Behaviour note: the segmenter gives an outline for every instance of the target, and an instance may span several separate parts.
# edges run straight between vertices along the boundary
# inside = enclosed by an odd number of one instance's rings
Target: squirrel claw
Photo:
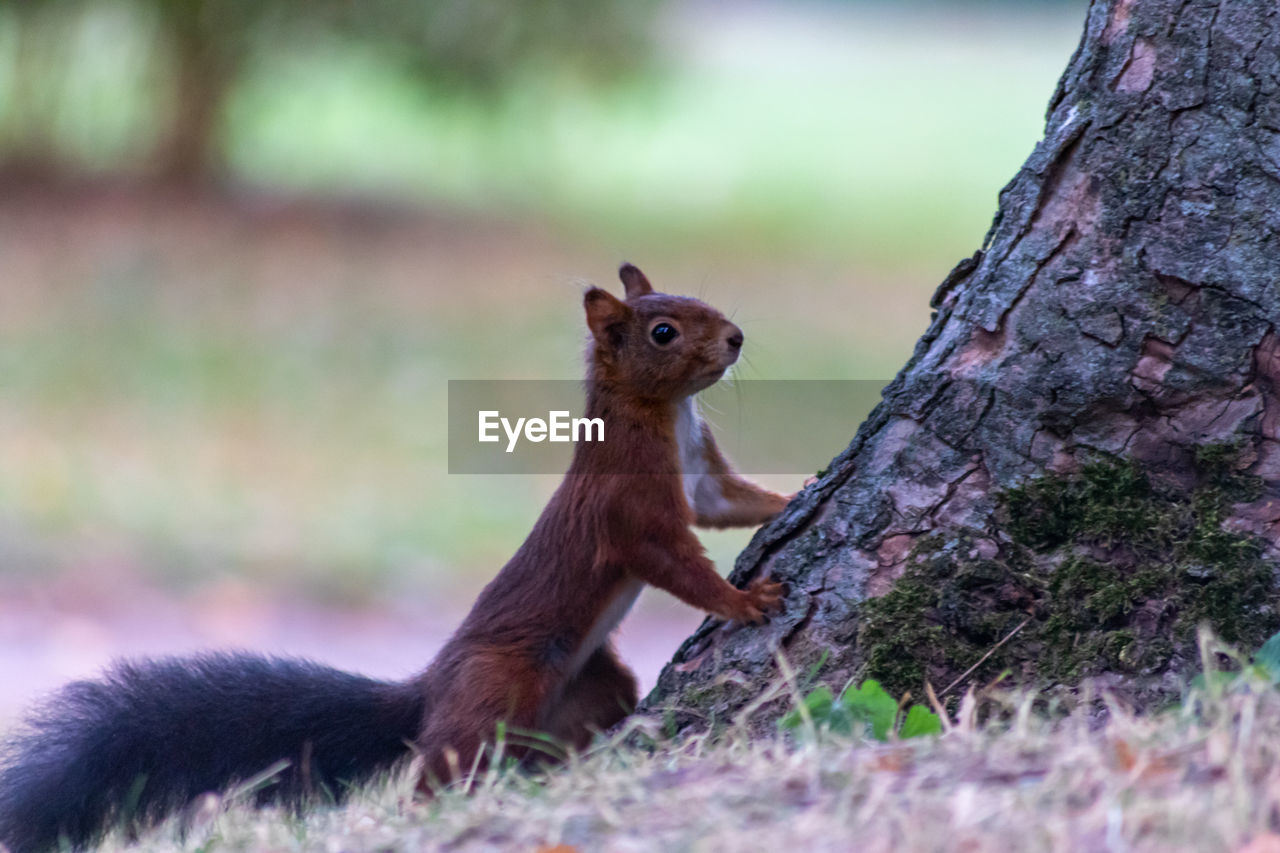
[[[784,585],[769,578],[756,578],[743,591],[743,606],[736,618],[744,622],[753,624],[763,622],[768,615],[776,614],[782,610],[785,593]]]

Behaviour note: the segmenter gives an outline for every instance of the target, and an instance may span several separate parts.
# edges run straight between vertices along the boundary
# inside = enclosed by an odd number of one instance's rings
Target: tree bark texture
[[[798,681],[878,677],[919,696],[925,678],[939,691],[996,647],[953,693],[997,677],[1066,686],[1092,676],[1141,700],[1172,695],[1195,665],[1195,625],[1206,622],[1226,638],[1247,645],[1277,628],[1277,533],[1280,529],[1280,334],[1280,7],[1268,0],[1093,0],[1082,39],[1049,104],[1044,137],[1004,191],[982,250],[956,267],[933,296],[933,321],[880,403],[824,475],[757,535],[737,560],[734,582],[769,573],[791,585],[785,613],[758,630],[709,620],[679,649],[644,706],[686,727],[731,719],[779,674],[775,654],[785,654]]]

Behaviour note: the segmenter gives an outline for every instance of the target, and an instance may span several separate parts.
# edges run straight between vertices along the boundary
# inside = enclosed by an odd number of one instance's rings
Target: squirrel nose
[[[735,350],[740,349],[744,341],[744,336],[741,330],[735,327],[733,332],[726,338],[726,341],[731,348]]]

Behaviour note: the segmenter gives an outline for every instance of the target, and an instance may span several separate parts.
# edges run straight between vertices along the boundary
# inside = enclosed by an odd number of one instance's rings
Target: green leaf
[[[887,740],[897,720],[899,704],[876,680],[868,679],[859,686],[849,686],[837,700],[827,686],[820,685],[804,697],[797,707],[778,720],[779,728],[791,730],[801,727],[807,714],[816,727],[842,734],[853,734],[856,726],[868,727],[872,737],[882,741]],[[941,720],[924,706],[916,705],[910,708],[902,723],[900,736],[904,738],[941,733]]]
[[[922,705],[913,705],[908,711],[900,729],[899,736],[904,739],[913,737],[938,734],[942,733],[942,726],[939,716]]]
[[[856,719],[870,724],[872,737],[884,741],[893,727],[897,714],[898,704],[875,679],[867,679],[859,688],[847,688],[841,698],[841,705]]]
[[[1255,663],[1264,671],[1266,676],[1273,684],[1280,683],[1280,632],[1270,637],[1259,650],[1255,656]]]
[[[819,726],[827,725],[830,721],[834,704],[834,697],[830,689],[824,685],[820,685],[801,700],[801,704],[815,724]],[[798,708],[788,713],[780,719],[778,725],[785,729],[795,729],[803,723],[805,713]]]

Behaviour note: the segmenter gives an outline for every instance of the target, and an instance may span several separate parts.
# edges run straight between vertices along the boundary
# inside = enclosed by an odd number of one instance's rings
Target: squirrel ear
[[[639,268],[629,263],[624,263],[619,270],[619,277],[624,285],[626,298],[630,299],[652,293],[653,289],[647,278]]]
[[[632,312],[626,304],[609,293],[597,287],[590,287],[584,295],[584,306],[586,314],[587,324],[594,338],[602,345],[613,346],[616,342],[616,327],[627,320]],[[611,335],[612,328],[615,332]]]

